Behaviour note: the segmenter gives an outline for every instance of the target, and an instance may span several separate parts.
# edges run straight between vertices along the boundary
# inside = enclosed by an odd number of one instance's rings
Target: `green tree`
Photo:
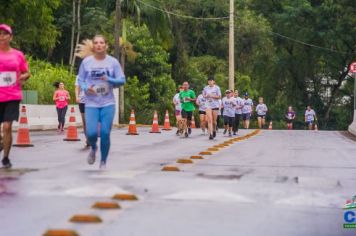
[[[2,1],[0,8],[0,21],[8,24],[12,26],[15,34],[14,45],[29,53],[46,56],[48,51],[54,47],[60,34],[59,30],[54,23],[54,11],[60,6],[61,0],[32,0],[30,1],[22,0],[16,1]]]

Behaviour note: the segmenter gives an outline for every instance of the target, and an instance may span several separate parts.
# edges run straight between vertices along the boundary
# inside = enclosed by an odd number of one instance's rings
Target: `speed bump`
[[[102,220],[99,216],[93,215],[75,215],[71,217],[69,221],[75,223],[101,223],[102,221]]]
[[[45,236],[79,236],[79,235],[76,231],[72,230],[60,229],[52,229],[54,230],[49,230],[42,235]]]
[[[208,151],[203,151],[205,152],[200,152],[199,155],[212,155],[212,153]]]
[[[213,146],[215,148],[222,148],[226,147],[222,145],[221,144]]]
[[[230,145],[234,143],[230,141],[226,141],[225,144],[226,144]]]
[[[174,166],[164,166],[162,169],[162,171],[168,171],[177,172],[181,170],[177,167],[175,166]]]
[[[92,208],[101,209],[119,209],[121,208],[119,204],[115,202],[96,202],[92,207]]]
[[[192,156],[189,158],[194,159],[205,159],[201,156]]]
[[[115,200],[128,201],[137,201],[138,199],[136,195],[132,194],[116,194],[111,198]]]
[[[179,159],[178,158],[177,163],[184,164],[193,164],[193,161],[189,159]]]

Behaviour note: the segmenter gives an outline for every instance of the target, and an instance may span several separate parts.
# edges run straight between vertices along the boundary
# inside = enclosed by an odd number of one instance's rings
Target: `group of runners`
[[[117,59],[107,54],[108,45],[104,36],[100,35],[96,35],[92,40],[93,44],[90,55],[83,59],[77,76],[76,85],[76,98],[79,105],[85,126],[84,130],[87,140],[86,145],[90,147],[90,151],[87,160],[90,165],[95,163],[98,148],[97,141],[100,131],[100,146],[101,158],[99,168],[105,168],[110,147],[110,135],[115,112],[115,98],[113,92],[114,88],[124,85],[126,81],[120,65]],[[13,33],[11,27],[5,24],[0,24],[0,135],[0,152],[3,152],[2,164],[4,168],[11,168],[12,166],[9,156],[12,143],[12,127],[13,121],[17,121],[19,117],[19,106],[22,99],[22,86],[30,76],[28,64],[23,53],[20,51],[11,47],[11,42],[13,38]],[[58,115],[58,131],[63,133],[65,121],[65,116],[70,98],[69,92],[64,89],[64,84],[61,82],[55,85],[58,87],[53,96],[53,100],[55,101]],[[100,130],[98,128],[100,122]]]
[[[239,128],[241,118],[243,121],[243,127],[249,129],[250,125],[250,121],[253,111],[253,102],[249,97],[248,93],[244,93],[244,98],[239,98],[239,91],[226,90],[224,96],[222,95],[220,87],[216,85],[214,77],[209,77],[207,80],[207,85],[197,97],[193,90],[189,89],[189,83],[185,82],[179,88],[176,95],[173,98],[173,102],[175,106],[175,112],[177,123],[178,124],[182,119],[187,128],[183,133],[187,138],[191,133],[191,123],[195,106],[198,106],[200,121],[200,126],[204,135],[208,134],[211,140],[215,138],[218,128],[218,122],[219,116],[223,116],[224,128],[223,135],[237,135]],[[259,103],[256,107],[257,116],[258,116],[259,127],[262,128],[265,124],[266,115],[268,110],[267,106],[263,103],[263,99],[261,96]],[[179,128],[176,133],[179,134]]]
[[[243,127],[248,130],[250,126],[250,121],[254,112],[256,112],[258,127],[261,129],[266,127],[266,119],[268,108],[264,101],[263,97],[259,97],[257,106],[255,108],[252,100],[247,92],[245,93],[243,99],[239,95],[239,91],[226,90],[224,96],[222,94],[219,86],[216,85],[214,77],[209,77],[207,81],[207,85],[197,97],[195,92],[189,88],[189,83],[185,82],[178,88],[177,92],[173,98],[173,103],[175,107],[175,114],[177,122],[177,135],[183,134],[187,138],[191,133],[191,124],[194,111],[196,106],[198,107],[200,121],[200,125],[203,135],[208,134],[210,140],[215,139],[218,128],[218,121],[220,116],[223,116],[224,129],[223,134],[230,136],[237,135],[240,125],[240,121],[243,120]],[[309,105],[305,112],[305,123],[309,130],[313,129],[317,119],[315,111]],[[296,118],[296,113],[290,105],[285,115],[288,130],[289,129],[293,129],[293,123]],[[185,125],[180,125],[181,122]]]
[[[75,84],[76,88],[75,93],[82,117],[86,139],[86,145],[90,150],[87,160],[89,164],[95,164],[98,148],[97,140],[100,134],[100,146],[101,158],[99,168],[105,168],[110,148],[110,135],[115,112],[115,98],[113,92],[114,88],[124,85],[126,81],[120,64],[117,59],[107,54],[108,45],[104,36],[98,34],[92,39],[93,44],[90,50],[91,54],[85,57],[81,63]],[[241,118],[245,129],[249,128],[251,116],[254,109],[253,102],[249,97],[248,93],[244,93],[244,98],[240,98],[238,91],[226,90],[223,98],[219,85],[217,86],[213,77],[209,77],[206,86],[198,97],[189,87],[189,83],[185,81],[172,101],[175,105],[177,121],[183,121],[187,127],[184,133],[185,137],[191,134],[191,123],[195,106],[199,106],[199,110],[202,132],[209,134],[209,140],[216,137],[218,117],[222,114],[224,118],[224,134],[231,136],[237,134]],[[28,64],[23,53],[10,45],[13,38],[13,33],[11,27],[5,24],[0,24],[0,152],[3,152],[2,164],[4,168],[11,168],[12,166],[9,156],[12,143],[12,127],[13,121],[17,121],[19,117],[19,106],[22,99],[22,86],[30,76]],[[58,132],[63,132],[65,123],[65,116],[70,98],[69,92],[65,90],[63,82],[59,82],[56,86],[58,88],[53,95],[53,99],[56,104],[58,116]],[[268,108],[263,102],[263,98],[260,98],[256,110],[260,129],[264,126]],[[305,115],[305,121],[310,129],[316,119],[315,113],[309,105]],[[288,122],[288,128],[292,129],[292,123],[295,118],[295,111],[290,107],[286,115]]]

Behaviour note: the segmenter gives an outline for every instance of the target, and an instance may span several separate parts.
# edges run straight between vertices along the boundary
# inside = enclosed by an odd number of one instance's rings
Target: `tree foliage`
[[[303,113],[306,105],[312,105],[318,113],[320,125],[325,129],[345,129],[352,119],[353,105],[353,81],[347,70],[349,64],[356,59],[356,29],[355,6],[353,0],[284,0],[278,1],[258,0],[235,1],[235,69],[236,88],[242,93],[248,91],[256,102],[259,96],[263,96],[269,108],[269,118],[282,127],[284,114],[288,105],[294,106],[298,113],[298,127],[302,128]],[[151,120],[152,109],[164,110],[173,108],[170,101],[176,87],[184,81],[189,81],[198,94],[203,87],[209,75],[214,75],[223,91],[228,86],[228,19],[200,20],[193,17],[227,17],[230,9],[227,0],[122,0],[122,15],[127,23],[127,38],[137,55],[136,59],[126,63],[125,72],[129,78],[125,94],[127,98],[125,102],[127,110],[134,108],[144,112],[147,121]],[[3,1],[0,7],[0,20],[13,26],[15,30],[15,45],[33,57],[45,60],[49,57],[50,61],[56,65],[69,61],[71,21],[71,7],[73,0],[39,0],[27,1],[18,1]],[[98,32],[107,36],[111,45],[115,44],[113,35],[114,23],[115,0],[87,0],[82,2],[81,20],[82,24],[81,39],[90,38]],[[141,93],[142,97],[138,98],[136,93]]]

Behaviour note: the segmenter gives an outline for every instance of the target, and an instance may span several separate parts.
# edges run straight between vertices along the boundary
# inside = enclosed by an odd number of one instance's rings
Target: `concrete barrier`
[[[25,105],[27,110],[27,115],[29,127],[30,130],[46,130],[57,129],[58,124],[57,113],[55,105],[40,105],[20,104],[22,105],[20,106]],[[74,106],[75,107],[75,111],[76,123],[78,127],[82,125],[81,116],[80,114],[78,105],[70,105],[69,104],[68,109],[66,116],[66,125],[67,127],[70,115],[70,108]],[[14,122],[13,126],[15,131],[16,130],[17,130],[19,124],[18,122]]]
[[[354,110],[354,117],[353,122],[349,127],[348,131],[352,134],[356,136],[356,110]]]
[[[56,109],[55,105],[42,105],[20,104],[26,106],[27,110],[27,114],[29,127],[30,130],[56,130],[58,125],[58,121]],[[66,121],[65,128],[68,127],[69,120],[70,114],[70,108],[73,106],[75,107],[75,114],[77,127],[82,127],[82,122],[80,113],[78,105],[74,103],[74,105],[68,105],[68,110],[66,116]],[[116,110],[114,119],[113,123],[114,127],[119,125],[118,119],[119,115],[118,113],[119,93],[119,89],[114,89],[114,94],[116,102],[115,106]],[[15,131],[18,129],[18,122],[14,122],[13,127]]]

